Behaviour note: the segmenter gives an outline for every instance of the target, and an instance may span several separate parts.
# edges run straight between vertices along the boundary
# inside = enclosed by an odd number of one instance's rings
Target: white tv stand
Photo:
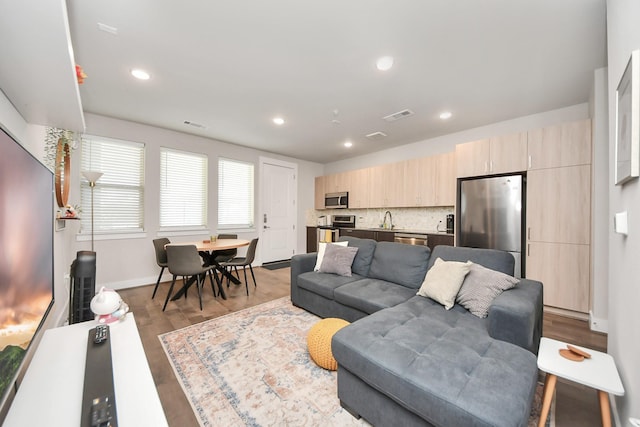
[[[45,426],[80,426],[81,410],[88,331],[97,325],[98,321],[89,321],[45,331],[5,420],[3,427]],[[133,315],[129,313],[124,321],[110,325],[110,335],[118,427],[161,426],[168,426],[147,361]]]

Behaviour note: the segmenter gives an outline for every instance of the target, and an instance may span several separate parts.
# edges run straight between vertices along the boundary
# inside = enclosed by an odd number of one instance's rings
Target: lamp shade
[[[94,184],[103,174],[102,172],[94,171],[82,171],[82,175],[91,183]]]

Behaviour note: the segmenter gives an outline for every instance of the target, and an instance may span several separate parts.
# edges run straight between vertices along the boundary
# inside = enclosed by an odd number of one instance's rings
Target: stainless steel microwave
[[[325,209],[344,209],[348,208],[348,192],[340,192],[336,193],[325,193]]]

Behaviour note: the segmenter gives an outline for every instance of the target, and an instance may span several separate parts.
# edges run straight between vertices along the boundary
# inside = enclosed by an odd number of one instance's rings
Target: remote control
[[[91,412],[91,427],[110,427],[111,425],[112,415],[111,411],[112,407],[110,400],[108,396],[105,396],[93,399],[92,403]]]
[[[95,330],[95,332],[94,343],[99,344],[107,340],[108,330],[108,326],[106,325],[98,325]]]

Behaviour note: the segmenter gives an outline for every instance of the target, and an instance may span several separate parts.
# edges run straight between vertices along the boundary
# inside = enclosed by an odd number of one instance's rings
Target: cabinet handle
[[[530,244],[527,244],[527,256],[530,256]]]
[[[531,239],[530,236],[531,227],[528,227],[527,230],[527,239],[529,240]]]

